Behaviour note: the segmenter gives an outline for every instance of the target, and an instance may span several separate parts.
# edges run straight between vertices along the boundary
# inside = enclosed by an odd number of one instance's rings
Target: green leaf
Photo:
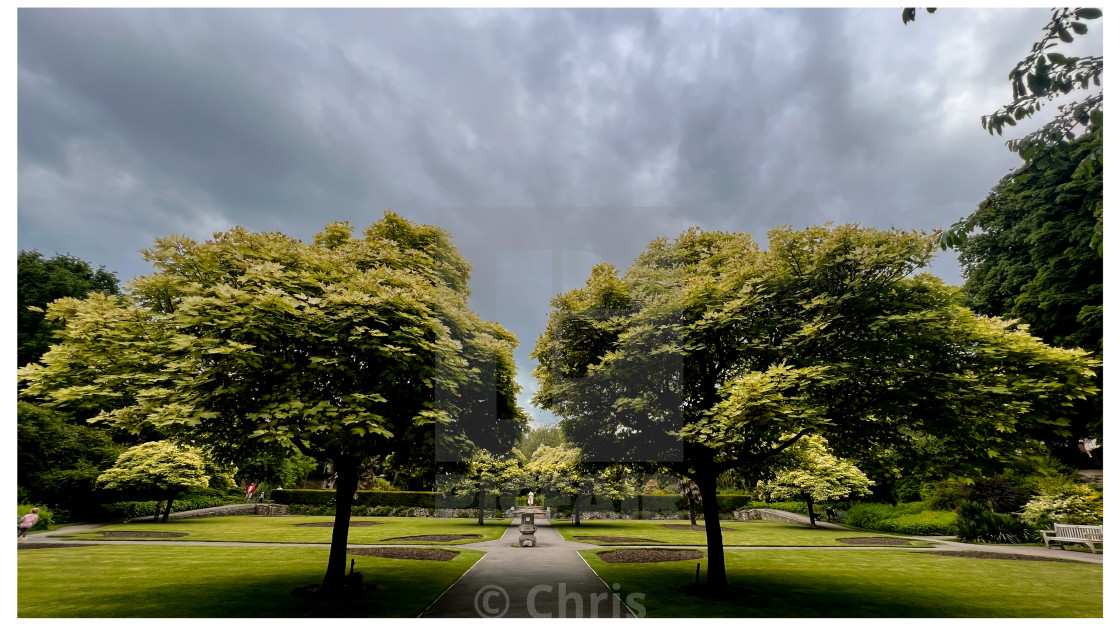
[[[1070,25],[1073,31],[1079,35],[1084,35],[1087,33],[1088,29],[1086,25],[1080,22],[1074,22]]]
[[[1074,14],[1077,18],[1084,19],[1096,19],[1102,17],[1102,12],[1100,9],[1092,8],[1080,8],[1075,10]]]

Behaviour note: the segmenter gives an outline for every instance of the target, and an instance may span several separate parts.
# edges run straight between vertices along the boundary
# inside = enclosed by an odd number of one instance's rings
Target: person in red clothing
[[[252,482],[247,488],[246,493],[245,502],[249,502],[251,499],[258,485]]]

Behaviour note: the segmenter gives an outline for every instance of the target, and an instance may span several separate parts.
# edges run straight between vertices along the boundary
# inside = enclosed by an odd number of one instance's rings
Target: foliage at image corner
[[[1089,32],[1087,21],[1099,19],[1104,14],[1098,8],[1055,8],[1043,30],[1043,37],[1032,44],[1031,50],[1007,75],[1012,88],[1012,101],[990,114],[981,116],[981,126],[991,134],[1002,135],[1004,127],[1010,127],[1042,110],[1044,103],[1069,94],[1075,89],[1090,90],[1090,94],[1079,100],[1059,105],[1054,117],[1036,130],[1020,138],[1008,140],[1005,145],[1024,160],[1026,168],[1037,164],[1046,169],[1049,154],[1076,140],[1087,138],[1092,149],[1076,161],[1067,181],[1099,179],[1103,171],[1103,91],[1099,91],[1103,69],[1103,55],[1068,56],[1055,49]],[[967,243],[977,223],[975,214],[936,234],[941,249],[958,248]],[[1088,245],[1099,257],[1103,257],[1103,197],[1099,192],[1088,208],[1096,219]],[[902,14],[904,25],[917,19],[916,8],[904,8]],[[929,7],[928,13],[937,11]]]

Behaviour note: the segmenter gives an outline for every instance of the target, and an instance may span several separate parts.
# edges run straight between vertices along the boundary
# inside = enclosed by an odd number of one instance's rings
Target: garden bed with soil
[[[887,537],[859,537],[855,538],[839,538],[835,541],[842,543],[852,545],[875,545],[898,546],[906,546],[913,542],[917,542],[910,539]]]
[[[695,525],[697,526],[678,524],[666,524],[660,526],[672,530],[700,531],[704,531],[707,529],[702,525]],[[720,527],[721,531],[734,531],[734,528]]]
[[[386,539],[390,541],[414,541],[437,542],[447,542],[465,539],[475,539],[483,537],[478,534],[438,534],[436,535],[423,535],[399,537]]]
[[[664,562],[699,559],[704,557],[701,552],[693,550],[663,549],[622,549],[609,551],[598,554],[598,558],[609,563],[641,563]]]
[[[329,527],[333,528],[335,522],[331,521],[326,522],[318,522],[298,523],[293,525],[297,527]],[[373,521],[351,521],[349,525],[351,527],[366,527],[370,526],[381,525],[381,522]]]
[[[106,538],[176,538],[188,536],[188,533],[180,532],[154,531],[104,531],[98,533]]]
[[[394,548],[348,548],[348,553],[352,555],[360,555],[394,559],[441,561],[450,561],[460,554],[453,551],[438,549],[396,547]]]
[[[665,544],[660,541],[642,538],[628,537],[594,536],[574,536],[573,538],[580,540],[590,540],[611,543],[628,543],[632,542],[637,543],[642,543]]]

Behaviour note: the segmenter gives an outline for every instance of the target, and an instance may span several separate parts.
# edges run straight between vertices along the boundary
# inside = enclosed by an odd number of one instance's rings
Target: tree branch
[[[292,437],[291,442],[303,455],[317,459],[334,459],[324,451],[312,449],[302,442],[303,441]]]

